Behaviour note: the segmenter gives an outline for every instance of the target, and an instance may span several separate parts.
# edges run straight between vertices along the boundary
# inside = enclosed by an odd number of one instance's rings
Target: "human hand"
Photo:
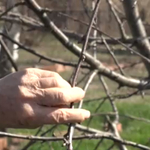
[[[33,68],[11,74],[0,80],[0,127],[13,128],[35,128],[42,125],[46,124],[50,124],[69,123],[81,122],[90,117],[90,112],[82,109],[72,109],[65,107],[72,102],[79,102],[84,96],[84,91],[81,89],[76,87],[72,89],[68,82],[65,81],[61,76],[54,72],[46,71],[38,69],[31,69]]]

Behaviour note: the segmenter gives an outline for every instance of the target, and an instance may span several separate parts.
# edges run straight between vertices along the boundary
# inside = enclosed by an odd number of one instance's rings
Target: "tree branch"
[[[123,1],[124,8],[126,13],[126,18],[127,16],[128,23],[130,27],[132,34],[134,38],[141,38],[141,40],[137,40],[135,43],[136,46],[139,52],[144,56],[148,58],[150,58],[150,44],[147,38],[147,36],[144,26],[140,17],[138,8],[136,0],[127,0]],[[150,66],[149,68],[150,64],[147,61],[146,62],[144,58],[143,60],[144,62],[146,67],[150,77]]]
[[[96,139],[100,140],[98,139],[102,138],[115,141],[116,142],[121,143],[121,144],[130,146],[144,150],[150,150],[150,148],[146,146],[133,142],[119,139],[119,138],[104,133],[100,134],[93,134],[85,135],[75,136],[74,135],[73,140],[90,139]],[[46,141],[62,141],[65,139],[62,137],[43,137],[33,136],[29,135],[31,136],[20,135],[3,132],[0,132],[0,135],[3,136],[8,137],[12,137],[28,140]]]

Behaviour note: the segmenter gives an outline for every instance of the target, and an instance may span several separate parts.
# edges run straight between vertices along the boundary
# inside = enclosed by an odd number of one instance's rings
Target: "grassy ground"
[[[143,121],[134,120],[126,117],[123,115],[130,115],[141,118],[150,119],[150,97],[146,95],[143,99],[141,96],[134,96],[124,100],[116,100],[116,104],[120,115],[120,122],[122,125],[123,130],[121,133],[121,137],[127,140],[135,141],[135,142],[143,144],[150,146],[150,137],[149,132],[150,128],[150,124]],[[72,54],[65,49],[61,44],[51,37],[45,37],[40,45],[34,48],[42,54],[51,57],[68,60],[69,61],[76,61],[77,57]],[[98,98],[106,95],[99,81],[98,77],[96,77],[89,88],[86,95],[85,100],[88,99]],[[26,67],[32,67],[38,64],[38,58],[24,51],[20,51],[20,58],[18,62],[20,69]],[[58,150],[64,149],[61,142],[46,142],[42,143],[38,142],[28,149],[32,150],[36,150],[38,149],[47,150],[60,149]],[[100,140],[89,140],[79,141],[74,142],[74,147],[78,150],[93,150],[94,148]],[[104,116],[95,116],[91,122],[90,127],[102,130],[104,127],[104,120],[105,120]],[[142,66],[139,70],[136,66],[135,68],[124,70],[129,75],[138,76],[138,77],[142,76],[146,76],[147,74],[144,68]],[[91,113],[95,113],[95,109],[99,106],[102,101],[100,100],[95,102],[85,103],[82,107],[91,111]],[[132,62],[136,61],[140,58],[133,56],[124,56],[120,55],[122,56],[117,56],[120,63]],[[100,113],[105,112],[111,112],[112,110],[109,102],[105,101],[101,108],[97,111]],[[107,62],[108,64],[112,64],[112,60],[109,55],[103,54],[98,54],[98,58],[104,62]],[[97,150],[102,150],[107,149],[111,146],[112,142],[108,140],[104,140],[103,144],[100,145]],[[38,130],[13,130],[9,130],[14,133],[15,132],[30,135],[28,134],[33,134]],[[118,85],[106,78],[106,82],[107,82],[111,91],[115,91]],[[128,92],[129,93],[135,90],[124,87],[116,93],[120,94]],[[70,72],[60,73],[67,81],[71,74],[71,70]],[[62,126],[54,134],[62,133],[66,131],[66,127]],[[41,61],[41,65],[42,64],[48,65],[50,63],[45,61]],[[89,119],[82,124],[87,125],[89,121]],[[27,142],[23,142],[20,147],[22,147]],[[48,125],[43,130],[50,128]],[[83,88],[83,83],[79,85]],[[79,147],[76,145],[81,142]],[[81,73],[79,79],[83,76]],[[48,133],[47,136],[51,136]],[[113,149],[117,149],[115,146]],[[129,149],[134,149],[130,147]]]

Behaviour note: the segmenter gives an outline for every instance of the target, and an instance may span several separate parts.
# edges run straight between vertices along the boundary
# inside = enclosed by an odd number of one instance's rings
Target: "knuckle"
[[[47,94],[46,90],[42,89],[38,89],[37,91],[38,91],[36,95],[36,99],[37,97],[36,102],[37,104],[42,106],[46,106],[49,105],[49,104],[46,99],[47,99]],[[44,99],[45,99],[45,100],[44,101]]]
[[[42,97],[46,97],[47,93],[46,95],[46,90],[43,89],[39,89],[40,93],[40,94]]]
[[[27,68],[24,70],[25,74],[29,74],[33,71],[32,70],[31,68]]]
[[[33,109],[30,104],[24,104],[23,107],[22,123],[23,125],[29,127],[33,126],[35,118],[34,110]]]
[[[60,86],[59,78],[57,77],[53,78],[52,80],[53,84],[52,82],[53,86],[57,87],[61,87]]]
[[[67,117],[66,113],[62,110],[60,110],[62,109],[58,110],[53,114],[53,118],[55,123],[62,123],[66,121],[67,121]]]
[[[65,87],[70,88],[71,87],[69,83],[62,78],[60,77],[55,77],[55,79],[54,77],[52,81],[54,86],[57,87]]]
[[[36,89],[36,95],[39,101],[40,100],[41,102],[41,99],[45,98],[47,94],[46,95],[46,90],[42,89],[38,89],[37,91]]]
[[[54,77],[59,78],[57,77],[62,77],[56,72],[52,72]]]
[[[35,83],[34,81],[34,85],[37,89],[38,88],[42,87],[42,84],[40,80],[36,79]]]
[[[30,77],[32,76],[37,78],[38,80],[38,76],[40,76],[39,70],[34,68],[27,68],[23,71],[26,73],[24,74]]]
[[[64,92],[63,91],[59,91],[57,95],[58,95],[58,99],[62,102],[64,103],[68,101],[67,100]]]

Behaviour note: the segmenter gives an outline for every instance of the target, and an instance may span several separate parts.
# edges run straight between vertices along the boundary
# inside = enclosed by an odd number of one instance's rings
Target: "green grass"
[[[145,122],[133,120],[121,116],[120,119],[121,124],[122,122],[123,128],[123,132],[121,133],[121,137],[127,140],[136,141],[134,142],[140,143],[145,145],[150,146],[149,138],[150,138],[149,134],[150,124],[145,123]],[[130,115],[142,118],[150,119],[150,106],[149,97],[145,97],[147,98],[144,100],[140,100],[138,97],[136,102],[136,96],[135,99],[134,100],[132,99],[128,101],[117,101],[117,107],[119,111],[119,112],[122,116],[123,114]],[[50,142],[43,143],[41,146],[41,142],[36,143],[38,144],[33,145],[30,149],[30,150],[34,150],[38,148],[39,149],[42,145],[42,150],[47,150],[50,148],[49,145],[50,144],[54,149],[58,149],[62,150],[66,148],[62,147],[62,142],[54,142],[48,143]],[[82,141],[79,149],[91,150],[92,149],[95,147],[99,140],[85,140],[83,141]],[[104,124],[103,123],[104,119],[103,116],[97,116],[99,117],[94,117],[90,125],[90,127],[98,129],[103,129]],[[98,102],[96,103],[92,102],[85,105],[84,104],[84,108],[89,110],[92,112],[94,112],[95,108],[98,106]],[[106,102],[105,103],[98,112],[107,112],[111,111],[110,103]],[[101,150],[106,149],[110,146],[112,142],[108,140],[104,140],[104,143],[100,146],[98,150]],[[33,134],[33,130],[16,130],[15,132],[27,134]],[[75,141],[74,143],[75,147],[77,145],[79,141]],[[63,131],[66,129],[62,127],[60,129]],[[88,121],[88,120],[83,123],[85,125],[86,125]],[[132,149],[131,147],[128,149]]]
[[[133,120],[123,116],[124,115],[131,115],[136,117],[150,119],[150,96],[146,96],[143,100],[141,96],[134,96],[130,98],[123,100],[117,100],[116,103],[120,115],[120,123],[122,124],[123,128],[121,135],[122,138],[133,141],[150,146],[150,137],[149,133],[150,127],[150,123],[146,123],[142,121]],[[38,47],[34,47],[37,51],[46,56],[62,59],[68,61],[78,61],[77,57],[69,52],[53,37],[46,36],[43,41]],[[86,94],[85,99],[91,99],[105,96],[105,93],[99,81],[99,77],[95,77],[93,81]],[[18,62],[20,68],[31,67],[35,66],[38,62],[38,58],[24,51],[20,51],[20,58]],[[62,150],[67,148],[62,147],[63,142],[46,142],[42,143],[38,142],[28,149],[32,150],[43,149],[41,150],[57,149]],[[92,140],[88,139],[90,140],[85,140],[81,142],[81,144],[77,149],[77,145],[80,141],[74,141],[74,147],[78,150],[92,150],[96,146],[100,139],[98,140]],[[105,120],[104,116],[95,116],[92,120],[90,127],[102,130],[104,129],[104,120]],[[126,73],[130,75],[143,76],[148,75],[144,68],[139,69],[137,68],[133,68],[125,70]],[[84,103],[83,108],[91,111],[91,113],[95,113],[95,109],[99,106],[102,101],[94,101],[96,102]],[[100,109],[98,109],[97,113],[108,112],[112,112],[111,106],[108,100],[103,103]],[[13,133],[17,133],[29,135],[34,134],[38,129],[33,130],[11,129],[10,131]],[[138,59],[137,57],[120,55],[119,54],[118,59],[121,62],[133,62]],[[115,91],[118,86],[115,82],[108,80],[110,79],[104,78],[109,86],[110,91]],[[102,150],[106,149],[110,147],[112,143],[110,140],[104,140],[104,141],[98,149],[98,150]],[[112,63],[109,56],[105,54],[98,54],[98,58],[103,61],[107,62],[108,64]],[[117,91],[117,94],[130,93],[135,90],[124,87],[121,90]],[[61,73],[64,79],[68,80],[72,72],[67,72]],[[59,132],[68,130],[65,126],[59,127]],[[51,63],[42,60],[40,64],[46,65]],[[82,73],[79,74],[78,80],[83,77]],[[87,125],[88,121],[83,122],[83,125]],[[49,128],[49,126],[45,126],[44,131]],[[27,142],[23,142],[21,146],[22,147]],[[83,87],[84,85],[83,83],[78,86]],[[51,137],[52,133],[46,135]],[[114,150],[118,149],[115,146],[113,149]],[[129,147],[129,150],[135,149],[130,147]],[[58,132],[58,129],[53,133]]]

